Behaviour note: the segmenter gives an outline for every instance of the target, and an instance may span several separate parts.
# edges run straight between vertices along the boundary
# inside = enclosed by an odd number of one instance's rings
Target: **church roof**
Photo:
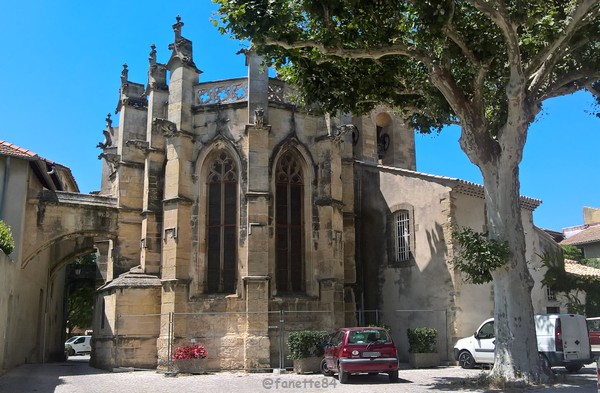
[[[421,172],[413,171],[406,169],[377,164],[358,160],[356,162],[362,165],[378,167],[385,170],[393,172],[402,173],[408,175],[445,183],[446,185],[450,187],[456,192],[481,198],[484,199],[484,187],[481,185],[461,179],[438,175],[434,175]],[[533,211],[543,202],[541,200],[525,196],[521,196],[521,207]]]

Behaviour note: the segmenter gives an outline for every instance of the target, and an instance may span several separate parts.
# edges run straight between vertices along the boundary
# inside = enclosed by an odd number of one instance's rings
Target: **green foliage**
[[[96,263],[96,255],[92,253],[78,257],[68,266],[72,269],[79,269],[87,272],[80,276],[68,277],[67,286],[67,328],[71,330],[76,327],[88,328],[92,325],[95,285],[95,277],[88,272],[96,270],[92,268]]]
[[[380,323],[378,324],[369,324],[366,326],[371,327],[377,327],[382,328],[388,331],[390,331],[390,326],[385,324]]]
[[[302,331],[291,332],[288,337],[288,348],[290,352],[289,358],[296,360],[311,357],[318,357],[323,356],[324,352],[323,342],[329,334],[324,331],[316,331],[306,330]]]
[[[597,71],[600,67],[598,19],[598,3],[583,21],[573,22],[579,4],[572,0],[553,2],[542,0],[491,1],[480,3],[464,0],[445,2],[380,0],[376,1],[252,0],[213,0],[220,7],[214,23],[222,32],[243,40],[250,40],[255,48],[269,59],[287,81],[297,85],[305,102],[320,104],[323,110],[329,112],[336,110],[358,113],[370,110],[379,104],[386,104],[406,112],[414,127],[424,132],[455,122],[461,109],[449,101],[473,103],[484,129],[492,135],[498,135],[507,121],[510,101],[506,95],[517,71],[526,80],[532,110],[536,111],[543,100],[582,89],[598,90]],[[453,94],[444,94],[432,85],[442,73],[453,86]],[[503,30],[501,26],[515,26],[515,41]],[[518,58],[511,58],[510,48],[518,48]],[[521,64],[511,65],[509,60],[516,60]],[[499,15],[507,19],[500,23]]]
[[[70,332],[74,327],[81,327],[86,328],[92,326],[93,310],[93,298],[95,290],[90,286],[82,286],[75,289],[68,297],[67,326]]]
[[[465,275],[465,281],[477,284],[486,283],[492,281],[492,271],[504,265],[507,261],[509,254],[508,243],[489,240],[485,234],[475,232],[469,228],[463,228],[460,230],[453,230],[452,235],[457,242],[459,246],[452,263],[459,271]]]
[[[12,235],[11,228],[0,219],[0,248],[6,255],[10,255],[14,250],[15,244]]]
[[[600,269],[600,258],[586,258],[581,260],[581,263],[589,267]]]
[[[543,266],[547,269],[544,277],[542,280],[542,284],[552,289],[554,292],[562,294],[566,300],[567,312],[574,313],[589,315],[600,315],[600,279],[593,276],[580,276],[567,273],[564,268],[564,258],[562,253],[549,253],[547,252],[539,256]],[[578,296],[583,290],[586,294],[586,305],[581,304]]]
[[[566,259],[577,261],[581,261],[583,257],[582,250],[575,246],[571,245],[562,245],[562,247],[565,260]]]
[[[407,333],[409,345],[409,353],[433,353],[437,352],[436,347],[437,334],[437,330],[433,328],[423,327],[416,328],[411,328],[407,329]]]

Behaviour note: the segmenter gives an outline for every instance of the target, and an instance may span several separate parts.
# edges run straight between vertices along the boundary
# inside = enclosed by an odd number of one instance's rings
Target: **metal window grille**
[[[409,212],[406,210],[401,210],[394,214],[394,234],[396,257],[396,261],[404,261],[409,260],[410,256],[410,233]]]
[[[550,288],[548,287],[546,288],[547,300],[554,301],[556,300],[556,293]]]

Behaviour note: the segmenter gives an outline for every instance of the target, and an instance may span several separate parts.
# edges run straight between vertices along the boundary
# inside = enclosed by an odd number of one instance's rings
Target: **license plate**
[[[363,352],[363,357],[377,357],[381,356],[380,352]]]

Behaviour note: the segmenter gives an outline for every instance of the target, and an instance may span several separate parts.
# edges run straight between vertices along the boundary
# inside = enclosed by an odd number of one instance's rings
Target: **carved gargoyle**
[[[140,140],[128,140],[125,142],[126,146],[131,146],[137,149],[141,150],[145,153],[146,153],[150,150],[149,143],[148,141]]]
[[[165,137],[170,137],[176,135],[178,132],[176,124],[166,119],[156,118],[154,118],[153,122],[153,126],[156,127],[162,132]]]
[[[356,126],[352,124],[344,124],[342,125],[333,127],[332,130],[331,136],[334,141],[341,141],[343,135],[349,132],[351,132],[354,140],[354,134],[358,135],[358,130]]]
[[[98,159],[104,159],[109,163],[115,165],[119,163],[120,161],[120,155],[112,153],[101,153],[100,155],[99,153]]]
[[[110,132],[106,130],[103,130],[102,133],[104,134],[105,138],[103,142],[99,142],[96,147],[98,147],[102,149],[113,146],[112,145],[112,140]]]

